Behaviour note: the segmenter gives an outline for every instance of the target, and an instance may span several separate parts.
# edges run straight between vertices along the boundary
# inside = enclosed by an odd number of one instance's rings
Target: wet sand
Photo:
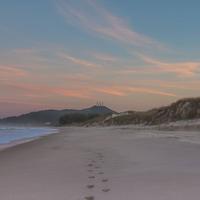
[[[115,128],[65,128],[61,129],[59,134],[54,134],[26,143],[15,146],[4,150],[0,152],[0,199],[5,200],[113,200],[194,200],[199,199],[200,193],[200,145],[181,141],[176,137],[159,135],[155,136],[141,130],[138,132],[131,129],[123,129]]]

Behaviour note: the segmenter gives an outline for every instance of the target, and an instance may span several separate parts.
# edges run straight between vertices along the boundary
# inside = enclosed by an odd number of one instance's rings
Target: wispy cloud
[[[192,61],[171,62],[167,61],[162,61],[161,59],[155,58],[150,57],[146,55],[138,54],[138,58],[143,62],[140,67],[130,67],[123,69],[119,70],[118,74],[125,74],[123,75],[130,74],[153,74],[157,74],[159,75],[165,73],[170,74],[168,73],[175,74],[178,78],[183,77],[192,77],[199,74],[200,72],[200,62]]]
[[[200,72],[200,62],[166,62],[143,55],[140,55],[140,58],[147,64],[148,64],[154,68],[150,68],[151,71],[158,72],[162,72],[173,73],[179,76],[183,76],[190,77],[195,75],[195,74]]]
[[[149,88],[145,87],[141,87],[125,86],[116,86],[114,87],[107,87],[97,88],[96,91],[107,94],[114,96],[121,96],[121,97],[129,95],[135,93],[151,94],[160,96],[177,97],[177,95],[172,93],[161,91],[157,89]]]
[[[60,88],[56,88],[54,91],[55,93],[60,95],[62,96],[69,97],[73,97],[83,99],[89,99],[93,98],[88,93],[87,91],[80,90],[82,89],[77,90],[73,90]]]
[[[67,22],[73,25],[81,26],[84,29],[96,34],[98,36],[117,41],[127,45],[131,45],[139,47],[145,47],[164,48],[164,46],[158,42],[151,38],[143,34],[136,31],[132,28],[121,18],[116,16],[97,3],[97,1],[93,0],[76,1],[72,0],[57,0],[57,3],[59,11],[65,18]]]
[[[95,91],[106,94],[114,96],[126,96],[127,95],[125,91],[120,87],[121,88],[113,87],[103,87],[101,88],[96,88]]]
[[[55,96],[56,95],[64,97],[72,97],[82,99],[87,99],[91,98],[90,95],[87,90],[84,90],[80,88],[74,89],[70,89],[68,88],[51,86],[43,84],[44,85],[30,84],[25,83],[27,84],[16,82],[12,82],[14,83],[4,83],[4,88],[6,88],[9,90],[13,90],[17,92],[19,94],[24,96],[25,97],[32,97],[30,98],[36,97],[38,98]]]
[[[93,62],[86,60],[75,57],[70,55],[66,53],[58,53],[58,54],[60,57],[69,61],[80,66],[86,67],[89,68],[98,68],[101,66]]]
[[[177,80],[171,81],[173,80],[168,80],[150,79],[141,79],[137,80],[134,80],[134,84],[141,87],[145,87],[147,86],[153,88],[157,88],[166,89],[170,90],[181,91],[185,93],[187,91],[195,91],[197,94],[200,90],[199,85],[200,85],[200,81],[198,80],[185,79]]]
[[[140,87],[130,87],[128,88],[127,89],[127,90],[132,92],[141,93],[152,94],[162,96],[177,97],[177,95],[172,93],[165,92],[155,89]]]
[[[91,32],[97,36],[112,40],[123,44],[127,47],[133,47],[132,50],[137,52],[137,46],[144,52],[146,48],[151,49],[151,52],[155,53],[155,50],[161,49],[165,49],[165,46],[159,42],[143,34],[138,32],[121,18],[115,15],[102,6],[95,0],[87,0],[83,1],[79,0],[76,1],[72,0],[56,0],[60,13],[64,16],[67,22],[75,26],[78,26],[85,30]],[[128,69],[124,69],[120,71],[123,73],[136,73],[140,74],[143,73],[147,73],[151,74],[155,73],[159,74],[164,73],[171,73],[176,75],[180,77],[191,77],[198,73],[199,73],[200,62],[186,61],[174,62],[162,61],[157,54],[158,59],[138,54],[140,59],[145,63],[144,67],[135,67]],[[97,54],[93,56],[95,56],[97,60],[108,64],[116,61],[114,57],[105,54]],[[77,60],[73,57],[68,56],[67,58],[73,62],[87,66],[95,66],[94,63],[87,63]]]
[[[28,105],[40,106],[44,106],[45,104],[33,102],[21,101],[20,99],[20,101],[16,99],[12,98],[13,99],[5,98],[0,97],[0,103],[13,104]]]
[[[28,72],[26,70],[18,68],[19,67],[8,65],[0,65],[0,69],[1,73],[0,72],[0,77],[6,79],[9,77],[13,77],[16,78],[20,77],[24,77],[28,75]]]

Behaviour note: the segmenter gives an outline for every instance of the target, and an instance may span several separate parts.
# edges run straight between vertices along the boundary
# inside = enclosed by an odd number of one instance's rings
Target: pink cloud
[[[73,74],[61,75],[62,78],[68,81],[78,82],[91,81],[91,77],[88,75],[77,73],[75,74]]]
[[[155,80],[147,80],[149,81],[145,81],[150,85],[154,85],[154,86],[158,85],[163,88],[169,88],[182,90],[186,90],[197,91],[195,92],[200,91],[199,84],[200,86],[200,81],[198,80],[191,80],[177,81],[179,80],[175,81],[171,81]],[[144,80],[143,81],[144,83]]]
[[[80,66],[86,67],[89,68],[97,68],[101,67],[97,64],[90,61],[85,60],[77,58],[65,53],[59,53],[58,55],[62,58],[63,58],[71,62]]]
[[[165,92],[155,89],[140,87],[130,87],[126,89],[129,90],[127,91],[142,93],[151,94],[163,96],[176,97],[177,97],[177,95],[172,93]]]
[[[140,57],[145,63],[150,65],[150,66],[154,68],[150,68],[151,71],[156,73],[157,72],[164,72],[173,73],[179,76],[184,76],[189,77],[194,76],[199,70],[200,72],[200,62],[164,62],[153,58],[147,57],[149,56],[140,55]]]
[[[0,103],[13,104],[27,105],[38,106],[44,106],[45,104],[33,102],[22,101],[17,99],[11,98],[13,99],[5,98],[0,97]]]
[[[53,92],[59,95],[68,97],[72,97],[84,99],[91,99],[91,96],[87,93],[89,92],[84,91],[81,89],[73,90],[60,88],[56,88],[52,90],[54,91]]]
[[[164,48],[160,43],[152,39],[151,38],[133,30],[126,22],[119,17],[115,16],[97,3],[96,1],[85,0],[83,6],[81,1],[73,1],[57,0],[58,4],[58,8],[60,12],[65,18],[67,22],[74,25],[78,25],[82,27],[87,30],[97,34],[98,36],[111,39],[123,43],[127,45],[132,45],[141,47],[145,47]]]
[[[9,77],[23,77],[28,75],[28,72],[26,70],[18,68],[18,67],[7,65],[0,65],[0,69],[1,73],[0,72],[0,77],[7,79]]]
[[[126,95],[125,91],[121,88],[113,87],[103,87],[101,88],[97,88],[94,90],[101,93],[108,94],[114,96],[126,96]]]
[[[137,93],[151,94],[156,95],[162,96],[177,97],[177,95],[172,93],[161,91],[157,89],[154,89],[146,87],[140,87],[124,86],[117,86],[115,87],[108,87],[96,88],[96,91],[107,94],[114,96],[126,96],[130,94]]]
[[[138,54],[139,58],[144,62],[143,66],[136,67],[133,63],[133,67],[129,67],[125,69],[120,70],[116,73],[127,75],[128,74],[154,74],[171,73],[176,75],[179,77],[192,77],[199,73],[200,71],[200,62],[189,61],[181,62],[165,62],[158,59],[152,58],[145,55]]]
[[[76,98],[87,99],[91,98],[87,90],[83,90],[82,88],[78,89],[66,89],[62,87],[57,87],[53,86],[53,87],[46,85],[42,85],[18,83],[8,83],[4,85],[4,88],[9,87],[12,91],[12,89],[20,91],[23,93],[23,96],[30,97],[36,97],[40,98],[44,96],[48,97],[57,95],[65,97],[72,97]]]

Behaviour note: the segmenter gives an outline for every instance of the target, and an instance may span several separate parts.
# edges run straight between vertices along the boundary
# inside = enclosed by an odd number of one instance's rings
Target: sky
[[[10,0],[1,0],[0,5],[0,117],[5,117],[43,109],[84,108],[93,105],[98,101],[103,101],[105,105],[117,111],[134,110],[145,110],[169,104],[181,98],[200,96],[200,28],[199,24],[200,14],[199,10],[200,4],[199,0],[123,0],[33,0],[20,0],[16,1]]]

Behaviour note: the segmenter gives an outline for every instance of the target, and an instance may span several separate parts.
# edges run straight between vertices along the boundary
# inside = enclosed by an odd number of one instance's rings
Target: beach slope
[[[66,128],[60,129],[60,133],[47,136],[37,140],[6,149],[0,152],[0,200],[7,200],[88,200],[156,200],[195,200],[199,199],[200,193],[200,145],[185,141],[181,141],[179,137],[172,133],[168,134],[163,132],[161,134],[127,128],[112,127],[108,128]]]

